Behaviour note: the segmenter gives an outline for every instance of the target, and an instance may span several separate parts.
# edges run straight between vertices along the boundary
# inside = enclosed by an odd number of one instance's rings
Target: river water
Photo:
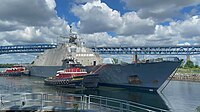
[[[162,93],[142,92],[134,91],[121,88],[99,87],[98,89],[85,90],[79,89],[73,89],[47,86],[43,84],[43,78],[36,77],[30,76],[31,77],[22,76],[20,77],[0,77],[0,94],[17,93],[33,93],[37,92],[54,93],[65,93],[86,94],[90,94],[121,99],[126,100],[128,100],[144,104],[161,108],[165,109],[169,109],[174,112],[194,112],[197,107],[200,106],[200,83],[196,82],[171,81],[167,87],[166,87]]]

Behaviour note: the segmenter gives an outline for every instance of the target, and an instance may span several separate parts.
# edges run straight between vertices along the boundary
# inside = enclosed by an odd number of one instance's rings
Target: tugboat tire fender
[[[67,78],[66,83],[67,84],[69,84],[69,80]]]

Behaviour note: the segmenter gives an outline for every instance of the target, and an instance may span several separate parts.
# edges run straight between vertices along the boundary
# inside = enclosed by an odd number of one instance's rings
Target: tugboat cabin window
[[[142,83],[138,76],[139,75],[133,75],[128,77],[129,83],[130,84],[141,84]]]

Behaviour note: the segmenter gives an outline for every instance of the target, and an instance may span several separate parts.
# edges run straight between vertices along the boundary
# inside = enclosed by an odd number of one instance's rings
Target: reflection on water
[[[195,112],[195,109],[199,107],[197,106],[200,106],[200,83],[198,82],[191,82],[177,81],[174,81],[170,82],[168,86],[167,86],[163,92],[164,95],[169,102],[172,108],[175,112]]]
[[[137,102],[144,104],[153,106],[165,109],[169,108],[176,112],[193,112],[199,105],[200,107],[200,83],[190,82],[186,82],[174,81],[170,82],[163,92],[163,94],[144,92],[132,91],[125,89],[105,87],[101,87],[97,89],[80,89],[66,88],[47,86],[43,84],[43,78],[35,77],[26,77],[22,76],[24,77],[0,77],[0,94],[19,93],[34,93],[38,92],[51,93],[68,93],[83,94],[87,94],[98,95],[108,97],[115,98]]]
[[[28,93],[32,92],[33,93],[37,92],[54,93],[68,93],[79,94],[94,95],[98,95],[106,97],[116,98],[119,99],[132,101],[148,105],[161,108],[164,109],[168,109],[168,107],[162,98],[158,93],[152,93],[144,92],[132,91],[125,89],[106,87],[100,87],[97,89],[81,89],[65,88],[48,86],[44,85],[43,80],[42,78],[34,77],[27,77],[21,76],[23,77],[0,77],[0,90],[1,90],[0,94],[11,93],[20,93],[18,92],[24,93]]]

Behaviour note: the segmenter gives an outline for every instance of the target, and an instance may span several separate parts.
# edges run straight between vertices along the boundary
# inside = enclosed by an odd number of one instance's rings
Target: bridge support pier
[[[137,64],[138,58],[137,54],[133,55],[133,62]]]
[[[190,61],[190,55],[188,53],[186,56],[186,61]]]

